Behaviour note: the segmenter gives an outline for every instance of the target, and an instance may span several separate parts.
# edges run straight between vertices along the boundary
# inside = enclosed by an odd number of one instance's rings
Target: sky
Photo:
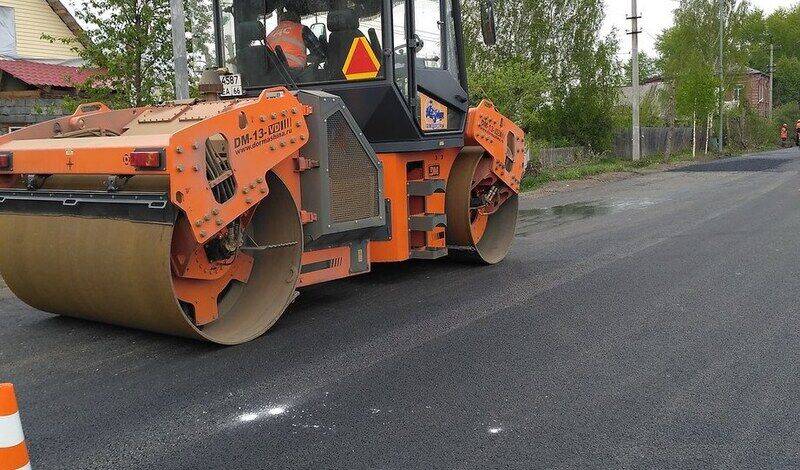
[[[638,8],[642,17],[639,24],[639,28],[643,31],[639,38],[641,50],[653,55],[655,51],[655,41],[661,31],[670,26],[673,20],[672,12],[678,4],[678,0],[638,0]],[[630,30],[630,21],[625,18],[631,15],[631,0],[604,0],[606,5],[606,16],[604,28],[604,32],[607,33],[616,28],[621,47],[620,58],[630,57],[631,38],[625,33]],[[750,0],[754,6],[763,10],[768,14],[780,7],[787,7],[795,4],[799,0]]]
[[[655,51],[655,41],[660,32],[672,24],[672,12],[678,4],[678,0],[638,0],[638,7],[642,18],[639,25],[643,32],[640,36],[640,49],[652,55]],[[630,30],[630,21],[626,19],[630,15],[631,7],[631,0],[604,0],[606,7],[606,16],[602,33],[609,33],[615,28],[621,47],[620,58],[630,57],[630,39],[626,32]],[[751,4],[763,10],[768,14],[778,8],[791,6],[800,0],[750,0]],[[66,0],[62,2],[72,11],[81,4],[81,0]]]

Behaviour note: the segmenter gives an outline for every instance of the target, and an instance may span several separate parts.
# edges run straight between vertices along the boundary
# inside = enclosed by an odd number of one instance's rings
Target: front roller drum
[[[233,280],[218,296],[218,318],[200,327],[196,324],[191,306],[177,299],[174,288],[171,252],[175,224],[75,216],[49,215],[3,214],[0,218],[0,235],[4,241],[4,248],[0,252],[0,273],[9,287],[22,301],[37,309],[57,314],[223,344],[236,344],[248,341],[262,334],[274,324],[294,297],[302,252],[302,228],[294,201],[279,179],[271,177],[269,196],[258,206],[251,223],[253,239],[260,245],[274,245],[280,247],[251,253],[253,265],[246,283]]]
[[[518,211],[518,194],[505,186],[492,175],[492,158],[486,154],[483,148],[467,146],[455,160],[448,179],[445,204],[447,219],[446,235],[451,256],[457,259],[488,264],[495,264],[503,260],[509,251],[514,238]],[[487,210],[487,205],[479,199],[485,195],[487,188],[502,199],[497,207]],[[491,189],[494,184],[498,189]]]

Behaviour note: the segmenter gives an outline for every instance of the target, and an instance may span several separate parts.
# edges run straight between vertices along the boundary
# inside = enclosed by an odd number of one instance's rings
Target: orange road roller
[[[10,289],[28,305],[47,312],[224,344],[243,343],[265,333],[278,319],[302,287],[369,272],[372,264],[452,256],[490,265],[504,259],[513,240],[525,156],[523,131],[485,100],[470,108],[467,91],[459,0],[285,0],[219,0],[214,2],[215,67],[203,74],[199,98],[133,109],[112,110],[100,103],[82,104],[73,115],[29,127],[0,137],[0,273]],[[481,17],[485,42],[493,41],[492,3],[484,3]]]

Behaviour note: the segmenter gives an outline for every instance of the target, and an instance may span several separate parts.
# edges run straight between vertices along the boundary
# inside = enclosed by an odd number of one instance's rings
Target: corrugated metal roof
[[[0,70],[1,70],[32,86],[51,86],[56,87],[71,88],[83,83],[98,71],[93,70],[86,70],[76,67],[42,63],[23,60],[0,60]]]

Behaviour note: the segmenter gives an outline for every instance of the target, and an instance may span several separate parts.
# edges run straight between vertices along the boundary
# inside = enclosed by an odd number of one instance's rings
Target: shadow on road
[[[464,276],[478,267],[446,259],[432,261],[421,260],[387,264],[374,264],[370,273],[299,289],[300,294],[274,326],[261,338],[252,343],[270,342],[284,330],[299,327],[305,330],[330,329],[330,318],[339,319],[358,302],[360,306],[372,311],[384,302],[387,290],[402,291],[410,285],[424,284],[432,281],[438,283],[454,276]],[[171,336],[64,316],[45,316],[13,297],[0,300],[0,306],[4,311],[18,313],[23,321],[17,328],[17,335],[28,338],[41,338],[51,344],[79,344],[94,343],[113,344],[117,342],[126,342],[130,344],[147,344],[156,350],[183,351],[190,354],[218,351],[224,347],[194,340]]]

